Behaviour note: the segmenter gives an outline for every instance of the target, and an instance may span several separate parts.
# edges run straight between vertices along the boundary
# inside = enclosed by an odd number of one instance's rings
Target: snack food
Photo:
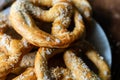
[[[100,78],[88,68],[88,67],[83,61],[80,57],[79,59],[72,50],[69,50],[65,52],[64,56],[64,60],[67,67],[71,70],[73,77],[77,80],[87,80],[85,79],[94,80],[99,80]]]
[[[86,28],[84,24],[84,20],[85,18],[88,22],[91,18],[91,7],[87,0],[16,0],[12,5],[10,10],[10,14],[8,14],[5,16],[0,15],[0,70],[0,80],[5,80],[5,79],[9,80],[9,78],[15,80],[31,80],[29,79],[36,80],[94,80],[101,80],[99,79],[106,80],[110,80],[110,70],[103,57],[100,56],[90,43],[86,41],[85,36]],[[85,60],[84,61],[83,55],[86,55],[85,59],[89,59],[95,66],[98,70],[98,74],[93,68],[92,70],[90,64],[89,66]],[[9,20],[8,17],[6,17],[9,16]],[[48,62],[51,61],[50,63]]]
[[[20,40],[19,35],[16,34],[14,30],[10,27],[7,27],[10,25],[3,23],[5,22],[1,20],[0,25],[1,23],[0,29],[1,33],[0,34],[0,48],[1,54],[0,58],[1,56],[0,63],[1,63],[0,68],[0,77],[6,76],[19,62],[21,58],[23,55],[24,54],[30,51],[32,47],[31,44],[29,44],[25,39],[21,39]]]
[[[12,5],[10,13],[10,19],[13,26],[16,31],[20,34],[27,40],[31,43],[37,46],[42,47],[60,48],[64,48],[69,46],[72,42],[79,38],[84,34],[85,28],[82,20],[82,16],[75,10],[75,18],[74,16],[75,22],[75,27],[72,32],[70,32],[66,29],[69,27],[71,15],[73,11],[72,8],[72,7],[69,3],[65,2],[60,2],[50,6],[54,6],[52,7],[48,10],[46,11],[32,4],[32,2],[28,1],[17,1]],[[29,14],[32,14],[33,15],[41,20],[48,22],[53,22],[53,26],[52,29],[51,34],[49,34],[39,29],[38,28],[33,20]],[[30,13],[28,14],[28,12],[32,12]],[[17,27],[18,26],[20,27]]]
[[[56,80],[73,80],[73,77],[70,70],[62,67],[55,67],[57,68],[52,68],[50,69],[51,75],[52,78]]]
[[[33,67],[35,58],[36,52],[37,51],[29,53],[28,53],[23,56],[21,61],[19,67],[27,68],[28,67]]]
[[[98,72],[99,76],[102,80],[110,80],[111,75],[110,70],[110,69],[102,56],[101,57],[98,53],[89,42],[85,41],[81,41],[83,42],[79,42],[75,43],[75,46],[73,46],[75,51],[76,49],[78,53],[79,51],[84,50],[82,51],[86,53],[85,54],[88,58],[88,59],[92,61],[94,65],[98,68]],[[68,60],[73,58],[69,58],[65,57],[65,59],[69,59]],[[69,63],[67,61],[67,63],[69,67]],[[70,60],[73,61],[75,60]],[[69,53],[68,55],[70,55]]]
[[[34,65],[35,58],[36,52],[35,50],[35,52],[31,52],[26,54],[22,57],[22,59],[18,65],[20,66],[18,66],[11,71],[11,73],[19,75],[17,74],[19,74],[25,70],[25,69],[29,67],[33,67]]]
[[[68,2],[75,6],[82,15],[83,13],[83,15],[87,20],[91,19],[92,9],[92,8],[90,4],[87,0],[29,0],[35,4],[39,4],[39,5],[51,7],[51,5],[53,5],[60,2]]]
[[[60,52],[58,51],[57,53],[57,50],[48,48],[40,48],[37,53],[36,55],[35,62],[35,72],[38,80],[44,80],[51,79],[51,75],[50,77],[49,74],[47,64],[47,60],[51,57]],[[61,53],[61,50],[60,51]]]
[[[34,68],[30,67],[28,68],[21,74],[13,79],[11,80],[31,80],[29,79],[33,80],[37,80],[34,72]]]
[[[65,51],[64,61],[65,59],[66,67],[70,68],[70,72],[73,73],[71,74],[75,76],[71,77],[73,79],[77,79],[75,80],[82,79],[80,80],[89,79],[98,79],[98,78],[95,74],[90,71],[88,67],[86,67],[86,66],[81,59],[77,58],[73,52],[69,50],[66,52]],[[47,60],[49,59],[48,56],[51,56],[52,54],[52,56],[56,54],[55,52],[54,54],[54,52],[50,50],[51,52],[48,53],[51,53],[47,55],[47,51],[50,49],[48,48],[49,49],[44,48],[40,48],[37,53],[36,55],[35,62],[35,72],[38,80],[44,80],[51,79],[51,76],[49,75],[50,73],[47,66]],[[58,74],[60,73],[55,73]],[[68,76],[70,75],[65,75]],[[85,73],[87,74],[84,74]],[[83,78],[84,77],[86,78]]]

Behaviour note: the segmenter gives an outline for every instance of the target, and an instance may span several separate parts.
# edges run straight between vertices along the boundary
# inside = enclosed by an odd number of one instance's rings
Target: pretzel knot
[[[36,55],[35,62],[35,71],[37,79],[40,80],[52,79],[54,77],[52,77],[53,75],[56,79],[57,80],[61,79],[62,80],[66,79],[75,80],[73,79],[80,80],[78,79],[83,80],[89,79],[91,80],[95,79],[96,80],[100,80],[100,77],[103,80],[109,80],[110,78],[110,70],[108,66],[101,56],[99,55],[95,49],[93,49],[93,48],[89,43],[85,41],[83,41],[76,43],[74,46],[74,48],[71,48],[67,50],[66,49],[64,50],[59,49],[61,50],[59,50],[47,48],[40,48],[37,53]],[[51,77],[50,73],[51,74],[48,69],[47,65],[47,61],[53,56],[59,53],[62,53],[60,52],[64,52],[63,58],[66,66],[66,68],[57,68],[53,69],[53,73]],[[93,71],[92,72],[86,64],[81,57],[78,57],[76,56],[79,51],[81,54],[81,50],[83,50],[82,54],[84,51],[86,55],[92,62],[93,62],[98,69],[98,77]]]
[[[41,46],[45,47],[58,48],[64,48],[69,46],[70,44],[71,43],[82,36],[84,34],[85,28],[82,19],[81,15],[75,10],[74,13],[74,18],[75,26],[73,30],[73,31],[70,32],[68,29],[70,24],[72,13],[73,15],[73,9],[72,5],[67,2],[63,2],[61,1],[57,3],[53,4],[51,4],[47,5],[47,1],[49,2],[49,0],[38,1],[37,0],[33,1],[34,0],[28,1],[20,1],[18,0],[12,5],[10,13],[10,20],[12,24],[14,29],[27,40],[31,43],[37,46],[41,47]],[[49,34],[39,29],[37,25],[36,25],[34,20],[32,19],[32,15],[41,20],[47,22],[53,22],[52,25],[51,34]],[[35,6],[38,5],[42,6],[42,3],[45,1],[46,5],[44,6],[53,6],[48,10],[43,10],[42,8]]]
[[[7,24],[7,23],[4,19],[0,21],[0,32],[1,30],[0,35],[0,78],[3,77],[4,77],[9,73],[10,73],[13,68],[15,68],[21,59],[22,55],[30,51],[32,47],[32,45],[31,45],[24,39],[19,36],[21,35],[19,35],[11,28],[9,24]],[[5,26],[2,26],[3,25]]]
[[[76,57],[76,55],[71,51],[73,50],[67,50],[64,54],[64,60],[66,64],[66,68],[67,66],[66,70],[65,68],[57,68],[53,69],[53,73],[51,77],[50,73],[51,74],[48,69],[47,65],[47,61],[51,56],[52,54],[52,56],[56,54],[57,53],[48,48],[40,48],[37,54],[36,53],[35,64],[35,70],[36,76],[38,80],[53,80],[51,79],[55,78],[55,80],[60,80],[58,79],[65,80],[63,79],[68,80],[68,79],[72,80],[76,79],[77,80],[82,79],[80,80],[88,79],[92,79],[90,80],[94,79],[98,80],[99,78],[100,77],[96,77],[98,76],[92,72],[80,58]],[[48,52],[49,49],[51,52],[51,54],[47,54]],[[86,78],[81,78],[84,77]],[[55,77],[52,77],[53,76]]]
[[[82,50],[84,50],[82,51],[86,53],[85,54],[91,62],[95,65],[98,70],[98,74],[101,80],[110,80],[111,78],[111,74],[110,69],[108,65],[102,56],[101,57],[98,53],[89,42],[85,41],[83,41],[75,43],[74,50],[77,50],[78,52]],[[67,65],[68,65],[70,69],[74,69],[74,67],[67,61],[71,59],[68,57],[67,59],[67,56],[65,61]],[[71,54],[67,54],[67,55],[71,55],[72,56]],[[74,60],[70,60],[73,61],[74,63]],[[75,71],[74,73],[76,73]]]

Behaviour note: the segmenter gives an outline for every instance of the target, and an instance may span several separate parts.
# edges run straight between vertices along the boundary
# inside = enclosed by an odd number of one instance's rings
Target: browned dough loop
[[[15,68],[20,61],[23,55],[24,54],[28,52],[32,49],[32,45],[30,44],[24,39],[23,38],[21,39],[15,36],[18,34],[16,33],[15,32],[11,27],[8,26],[10,26],[4,19],[0,21],[0,32],[1,30],[0,35],[0,78],[7,75],[13,68]],[[7,21],[9,21],[8,18]],[[2,26],[3,25],[5,26]]]
[[[16,1],[11,7],[10,16],[10,20],[15,30],[27,40],[31,43],[37,46],[42,47],[40,46],[45,47],[59,48],[63,48],[67,47],[74,41],[79,38],[84,34],[85,28],[82,19],[82,17],[75,9],[74,14],[74,18],[75,26],[72,32],[68,31],[67,29],[69,26],[71,19],[70,19],[72,15],[73,11],[73,9],[72,5],[67,2],[59,2],[50,6],[53,6],[48,10],[44,10],[39,7],[35,6],[35,4],[40,3],[37,5],[41,5],[41,2],[38,0],[38,1],[34,0],[36,1]],[[51,34],[49,34],[39,29],[36,25],[34,20],[33,20],[31,15],[36,16],[34,17],[38,18],[43,21],[48,22],[53,22],[53,26],[52,29]],[[49,0],[45,0],[46,2],[48,1],[49,3]],[[47,4],[46,5],[47,7]]]

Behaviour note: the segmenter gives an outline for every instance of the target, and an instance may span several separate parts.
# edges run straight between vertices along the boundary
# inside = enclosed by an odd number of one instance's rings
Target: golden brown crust
[[[80,14],[76,11],[75,12],[75,27],[72,32],[70,32],[67,30],[69,23],[70,25],[70,20],[72,13],[72,6],[66,2],[60,2],[53,5],[52,6],[49,10],[44,10],[39,7],[36,7],[31,3],[27,1],[17,1],[12,5],[10,13],[10,20],[15,30],[31,43],[35,45],[40,47],[42,46],[47,47],[58,48],[62,48],[66,47],[71,43],[77,39],[81,37],[84,32],[85,29],[81,16],[79,17]],[[53,35],[47,33],[39,29],[38,28],[31,17],[28,13],[28,12],[32,12],[29,14],[31,14],[40,19],[41,20],[48,22],[53,22],[52,33]]]
[[[13,79],[11,80],[37,80],[37,79],[34,72],[34,68],[30,67],[28,68],[21,74]]]
[[[21,61],[19,65],[19,67],[25,68],[29,67],[33,67],[34,66],[34,62],[36,53],[36,51],[34,52],[28,53],[23,56]]]
[[[1,19],[0,24],[5,25],[4,24],[6,25],[3,27],[0,25],[0,30],[2,30],[2,32],[0,34],[0,50],[2,51],[1,54],[0,58],[1,56],[0,62],[1,66],[0,64],[0,77],[6,76],[15,66],[16,68],[16,66],[19,62],[21,59],[23,55],[24,54],[30,51],[32,47],[32,45],[31,45],[24,39],[20,39],[16,37],[15,38],[16,34],[14,32],[16,32],[12,29],[11,28],[12,27],[8,27],[9,25],[4,19],[3,17],[3,21]],[[13,33],[12,34],[11,29],[13,32]],[[3,22],[4,20],[6,22]],[[4,57],[4,58],[1,57],[5,56]],[[8,19],[7,20],[9,23]]]
[[[56,80],[74,80],[73,76],[72,75],[70,70],[68,69],[66,69],[62,67],[55,67],[57,68],[52,68],[50,69],[51,73],[51,77]]]
[[[96,51],[92,50],[90,52],[89,50],[86,54],[89,59],[94,63],[99,70],[99,77],[103,80],[110,80],[111,75],[110,70],[106,62],[105,62],[103,57],[99,55]]]
[[[40,48],[37,53],[36,55],[35,62],[35,72],[38,80],[45,80],[53,78],[50,76],[47,63],[48,59],[57,54],[63,51],[65,49],[59,49],[61,50],[57,49],[46,48],[42,47],[44,48]]]
[[[77,80],[88,80],[86,79],[91,80],[99,80],[99,77],[89,69],[89,68],[83,61],[80,57],[78,58],[72,50],[69,50],[65,52],[64,56],[64,60],[67,67],[71,70],[73,77]]]
[[[50,6],[60,2],[68,2],[75,6],[78,10],[85,18],[85,19],[90,20],[91,19],[92,9],[92,8],[89,2],[87,1],[89,0],[36,0],[32,1],[34,0],[29,0],[35,4],[42,5],[42,6],[46,6],[50,7]]]
[[[69,69],[67,72],[66,70],[66,74],[59,73],[61,72],[60,70],[64,71],[64,69],[63,68],[59,68],[53,69],[57,71],[54,75],[54,77],[50,76],[51,72],[49,71],[48,67],[47,63],[48,65],[48,60],[49,58],[54,55],[59,53],[60,52],[54,53],[55,49],[54,50],[50,50],[50,48],[40,48],[36,55],[35,62],[35,72],[38,80],[44,80],[49,79],[56,78],[56,80],[62,79],[63,80],[65,79],[66,80],[65,77],[68,77],[70,79],[75,80],[73,79],[79,80],[83,80],[87,79],[94,80],[92,79],[97,80],[100,78],[98,76],[92,72],[82,60],[83,59],[78,58],[71,50],[67,50],[64,54],[64,61],[66,65],[67,69]],[[63,79],[60,77],[63,76]],[[49,50],[50,52],[47,51]],[[49,57],[47,56],[51,56]],[[70,72],[68,71],[70,70]],[[57,49],[56,50],[57,52]]]
[[[17,74],[17,75],[24,71],[26,68],[30,67],[34,67],[34,63],[35,59],[36,51],[35,52],[31,52],[24,55],[21,60],[19,64],[18,63],[19,66],[13,69],[10,73]]]
[[[75,46],[72,47],[75,47],[74,49],[76,48],[76,49],[79,49],[77,50],[78,52],[82,50],[85,52],[85,54],[95,65],[98,68],[98,74],[100,78],[103,80],[110,80],[111,77],[111,72],[110,72],[110,69],[108,65],[102,56],[99,55],[99,54],[89,42],[86,41],[81,41],[81,42],[80,41],[75,43]],[[75,47],[76,45],[77,47]],[[80,49],[80,50],[79,50]]]
[[[89,0],[49,0],[50,3],[55,4],[61,1],[64,2],[68,2],[72,4],[73,5],[75,5],[73,6],[77,8],[77,9],[83,16],[86,20],[91,20],[92,16],[91,18],[92,12],[92,8],[89,2],[87,1]],[[42,2],[41,2],[41,3],[45,4]]]

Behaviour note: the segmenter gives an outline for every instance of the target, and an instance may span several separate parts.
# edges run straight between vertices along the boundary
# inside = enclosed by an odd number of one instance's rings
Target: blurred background
[[[107,35],[109,41],[111,46],[112,52],[112,80],[120,80],[120,6],[119,8],[120,4],[120,0],[89,0],[93,8],[93,16],[95,20],[99,22],[99,23],[102,27]]]
[[[112,69],[111,67],[112,73],[112,79],[115,80],[120,80],[120,9],[119,4],[120,6],[120,0],[89,0],[90,4],[92,5],[93,11],[93,18],[101,25],[105,32],[107,36],[111,46],[112,52]],[[4,9],[10,5],[14,0],[0,0],[0,11]]]

